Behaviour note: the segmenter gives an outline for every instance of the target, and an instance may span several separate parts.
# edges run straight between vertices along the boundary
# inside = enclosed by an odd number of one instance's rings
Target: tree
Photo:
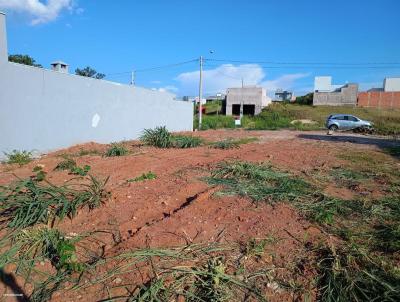
[[[98,72],[92,68],[88,66],[82,69],[77,68],[75,71],[75,74],[78,75],[82,76],[87,77],[98,79],[103,79],[106,75]]]
[[[13,55],[9,55],[8,60],[11,62],[27,65],[31,66],[38,67],[42,68],[42,65],[36,63],[35,59],[34,59],[28,55],[15,54]]]
[[[303,105],[312,105],[313,103],[313,93],[308,93],[310,94],[305,94],[307,95],[297,97],[295,103]]]

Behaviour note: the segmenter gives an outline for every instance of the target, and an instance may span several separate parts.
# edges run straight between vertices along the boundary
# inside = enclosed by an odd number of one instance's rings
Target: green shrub
[[[157,178],[156,174],[152,173],[154,172],[148,171],[150,172],[144,173],[140,176],[136,177],[137,178],[128,179],[127,182],[135,182],[147,180],[152,180]]]
[[[105,154],[106,157],[112,157],[119,156],[123,156],[128,154],[128,150],[120,143],[112,143],[110,147],[111,148],[108,148]]]
[[[191,148],[196,147],[201,145],[203,141],[202,139],[198,137],[191,136],[175,135],[177,136],[172,136],[172,144],[174,148]]]
[[[144,130],[142,135],[141,135],[140,139],[144,144],[157,147],[160,148],[169,148],[172,144],[172,137],[171,133],[167,130],[165,126],[161,127],[157,127],[154,129],[146,129]]]
[[[33,160],[32,156],[32,152],[30,151],[22,150],[24,151],[13,150],[12,152],[8,153],[4,152],[4,153],[7,158],[6,163],[11,164],[17,164],[21,166],[26,164],[32,161]]]

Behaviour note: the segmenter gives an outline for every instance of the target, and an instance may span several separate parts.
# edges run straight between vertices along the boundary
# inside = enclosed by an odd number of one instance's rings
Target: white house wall
[[[9,62],[3,56],[0,60],[0,151],[9,151],[13,149],[47,151],[69,146],[75,144],[93,141],[103,143],[138,138],[144,129],[165,125],[171,131],[191,131],[193,126],[193,105],[189,102],[177,101],[173,94],[83,77]],[[4,15],[0,14],[0,27],[4,27]],[[6,43],[6,39],[0,40],[0,48]],[[4,28],[0,28],[0,37],[2,31],[6,32]]]

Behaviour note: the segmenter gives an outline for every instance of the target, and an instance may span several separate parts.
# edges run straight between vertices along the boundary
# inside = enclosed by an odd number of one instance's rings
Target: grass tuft
[[[254,201],[266,200],[273,202],[284,200],[293,200],[303,195],[308,192],[310,188],[308,184],[301,180],[293,177],[286,173],[278,171],[268,164],[258,164],[247,162],[234,161],[236,162],[224,162],[219,164],[217,168],[207,180],[210,185],[223,185],[223,193],[233,195],[248,196]]]
[[[129,153],[127,149],[120,143],[112,143],[110,147],[106,150],[105,156],[107,157],[111,157],[122,156],[126,155]]]
[[[161,127],[157,127],[154,129],[146,129],[144,130],[142,135],[141,135],[140,139],[144,144],[157,147],[160,148],[168,148],[171,146],[172,142],[171,133],[167,130],[165,126]]]
[[[202,144],[203,140],[199,137],[192,136],[176,135],[177,136],[172,136],[172,146],[175,148],[192,148],[200,146]]]

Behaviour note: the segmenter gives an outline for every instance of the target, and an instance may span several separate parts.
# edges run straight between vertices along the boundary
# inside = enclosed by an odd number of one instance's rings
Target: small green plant
[[[82,176],[86,176],[90,170],[92,168],[88,165],[86,165],[82,167],[76,166],[71,168],[70,170],[70,174]]]
[[[43,167],[41,166],[35,166],[32,171],[32,172],[36,173],[34,177],[33,175],[33,179],[37,181],[42,181],[46,178],[47,172],[43,171]]]
[[[137,182],[147,180],[152,180],[157,178],[156,174],[152,173],[154,172],[148,171],[150,172],[144,173],[140,176],[136,177],[137,178],[128,179],[127,182]]]
[[[172,137],[171,133],[167,130],[165,126],[161,127],[157,127],[154,129],[146,129],[144,130],[142,135],[141,135],[140,139],[144,144],[157,147],[160,148],[169,148],[172,144]]]
[[[177,136],[172,136],[172,146],[175,148],[191,148],[196,147],[201,145],[203,140],[199,137],[190,136],[176,135]]]
[[[120,143],[112,143],[109,149],[106,151],[105,156],[108,157],[123,156],[128,154],[128,150]]]
[[[8,153],[4,152],[4,153],[6,157],[7,158],[6,163],[11,164],[17,164],[20,166],[24,165],[32,161],[33,160],[32,156],[32,152],[30,151],[22,150],[24,151],[13,150],[12,152]]]
[[[64,156],[64,160],[58,163],[54,170],[60,171],[61,170],[70,170],[74,169],[77,165],[76,161],[70,157]]]

